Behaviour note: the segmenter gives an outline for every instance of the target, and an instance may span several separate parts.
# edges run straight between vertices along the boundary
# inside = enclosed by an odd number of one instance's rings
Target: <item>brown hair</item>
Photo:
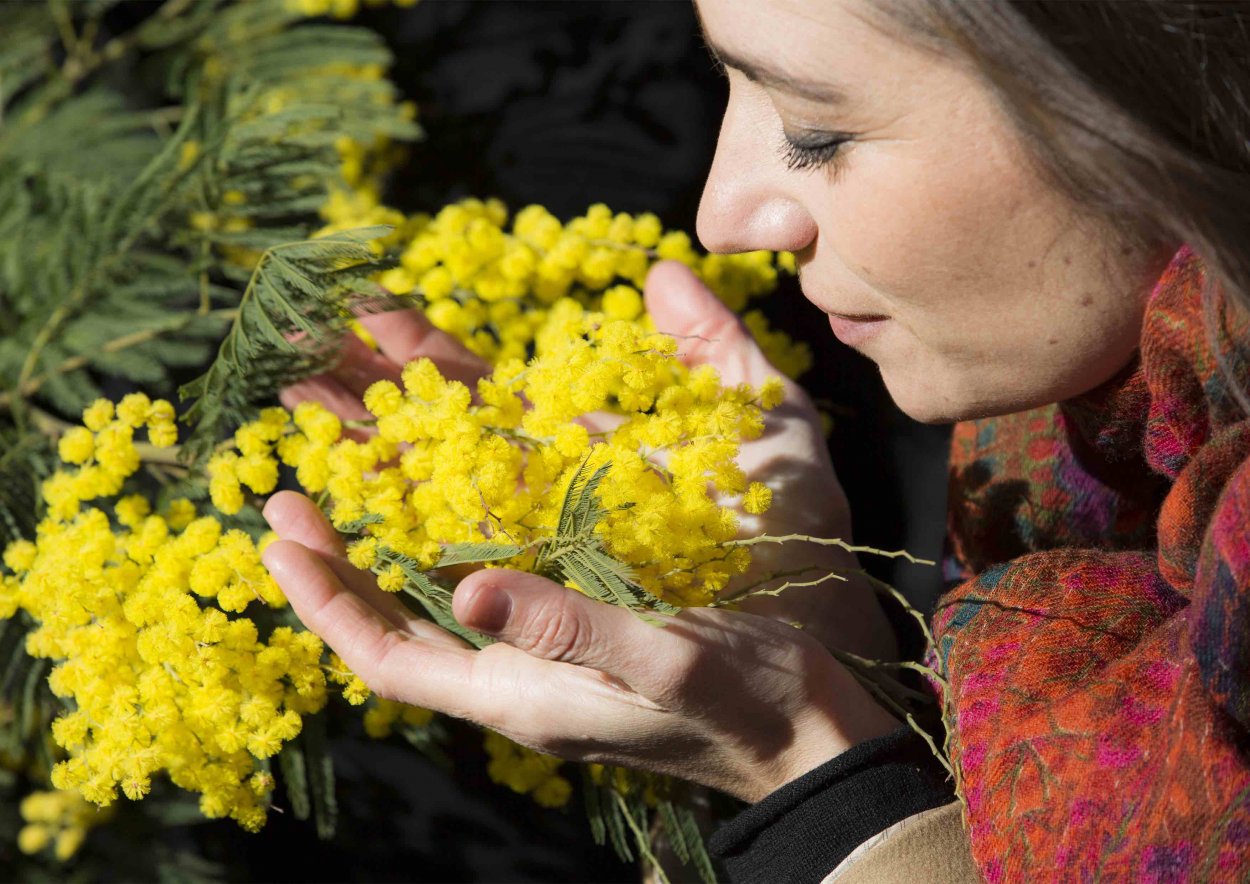
[[[968,57],[995,93],[1047,173],[1081,203],[1106,216],[1123,219],[1138,241],[1191,245],[1232,304],[1250,312],[1250,3],[1245,0],[897,0],[884,6],[889,17],[936,50]],[[1249,413],[1250,400],[1235,382],[1231,388]],[[1209,322],[1216,302],[1213,285],[1207,299]]]

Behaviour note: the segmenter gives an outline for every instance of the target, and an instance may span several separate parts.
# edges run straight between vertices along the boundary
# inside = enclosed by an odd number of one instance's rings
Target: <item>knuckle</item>
[[[536,656],[555,661],[569,662],[583,660],[593,645],[590,625],[571,606],[563,602],[541,606],[528,621],[522,635],[523,649]]]
[[[395,664],[394,659],[404,641],[400,636],[392,633],[382,638],[376,652],[376,658],[368,673],[360,676],[372,692],[387,700],[400,701],[402,693],[401,686],[388,674],[403,669]]]
[[[680,643],[667,651],[664,660],[664,671],[658,675],[648,698],[665,708],[675,708],[689,706],[700,672],[705,668],[707,655],[702,647],[684,643]]]

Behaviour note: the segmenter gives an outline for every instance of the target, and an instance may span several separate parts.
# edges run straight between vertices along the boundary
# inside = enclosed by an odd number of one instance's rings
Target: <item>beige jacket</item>
[[[954,802],[911,816],[897,823],[860,845],[823,879],[822,884],[978,884],[983,881],[971,859],[967,834],[963,827],[961,802]]]

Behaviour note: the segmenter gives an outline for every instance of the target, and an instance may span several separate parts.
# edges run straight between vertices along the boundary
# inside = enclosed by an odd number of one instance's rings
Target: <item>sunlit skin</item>
[[[803,294],[824,312],[889,318],[855,348],[877,363],[892,398],[917,420],[937,422],[1008,413],[1076,396],[1108,380],[1129,361],[1138,342],[1147,293],[1175,247],[1143,248],[1120,242],[1121,225],[1084,214],[1036,172],[1001,108],[973,71],[917,46],[900,43],[866,3],[817,0],[700,0],[698,7],[708,43],[724,60],[731,93],[699,217],[698,236],[710,250],[789,249],[799,254]],[[829,163],[790,169],[786,160],[787,136],[800,144],[826,144],[841,136],[850,138]]]
[[[986,87],[954,61],[913,46],[867,20],[872,11],[855,0],[699,0],[707,39],[726,63],[732,94],[699,217],[699,235],[711,250],[790,249],[799,255],[805,296],[835,318],[837,332],[878,364],[892,396],[911,415],[926,422],[1004,413],[1080,394],[1109,379],[1132,358],[1148,285],[1170,252],[1126,246],[1114,226],[1082,214],[1036,173]],[[859,742],[899,726],[825,650],[829,644],[889,654],[890,641],[878,610],[855,583],[784,595],[754,612],[687,611],[662,631],[537,576],[495,569],[468,576],[456,589],[454,612],[461,623],[501,639],[480,653],[429,623],[419,622],[344,560],[342,542],[310,500],[287,491],[272,498],[264,513],[281,538],[264,556],[302,621],[321,636],[381,695],[487,724],[526,745],[567,757],[672,773],[752,802]],[[744,447],[742,462],[750,477],[768,481],[785,459],[792,481],[776,491],[769,530],[849,537],[852,522],[807,397],[793,385],[764,437]],[[646,300],[659,328],[690,342],[685,359],[715,365],[728,382],[758,383],[773,372],[738,323],[684,268],[662,263],[648,279]],[[369,318],[381,352],[351,346],[336,371],[285,391],[284,404],[315,397],[347,417],[360,417],[359,396],[373,379],[396,376],[401,363],[425,354],[461,380],[480,372],[472,356],[411,312]],[[787,154],[786,135],[812,150],[853,132],[853,138],[831,165],[829,149]],[[773,558],[772,569],[811,564],[811,550],[794,549],[802,561]],[[825,564],[854,567],[843,555]]]

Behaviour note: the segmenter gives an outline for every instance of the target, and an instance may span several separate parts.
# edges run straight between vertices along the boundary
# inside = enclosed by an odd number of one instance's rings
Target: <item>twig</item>
[[[936,744],[931,735],[917,723],[912,715],[909,712],[906,716],[906,721],[911,728],[925,740],[933,754],[945,769],[952,780],[956,779],[955,772],[946,754],[936,746]]]
[[[906,550],[887,551],[868,546],[855,545],[839,538],[819,538],[803,534],[765,535],[731,541],[725,545],[748,546],[764,543],[774,543],[779,544],[796,541],[803,541],[824,546],[834,546],[851,553],[866,553],[889,558],[901,558],[911,563],[932,566],[937,562],[918,558]]]
[[[67,57],[56,82],[49,84],[46,96],[28,108],[16,123],[15,132],[44,118],[49,109],[59,101],[72,94],[78,84],[105,64],[118,60],[140,43],[151,25],[176,17],[192,5],[193,0],[167,0],[155,13],[138,26],[113,38],[98,51],[90,50],[98,28],[98,21],[88,21],[82,36],[74,40],[73,51],[67,51]],[[63,43],[67,36],[65,25],[58,21]]]
[[[77,58],[81,41],[74,29],[71,17],[65,4],[64,0],[55,0],[49,4],[51,13],[58,30],[60,38],[66,54],[65,66],[68,67],[71,61]]]
[[[820,585],[830,580],[845,582],[849,579],[833,570],[815,579],[806,581],[787,581],[776,587],[769,589],[755,589],[779,578],[800,574],[816,569],[814,565],[806,568],[785,572],[776,572],[731,595],[719,598],[708,607],[721,607],[754,597],[777,596],[788,589]]]
[[[927,677],[942,681],[941,677],[931,668],[915,661],[884,661],[861,657],[850,652],[834,650],[835,656],[846,657],[856,665],[869,669],[902,670],[915,671]]]
[[[905,612],[917,622],[929,648],[936,648],[936,643],[924,615],[911,604],[895,587],[873,576],[863,569],[848,572],[863,576],[876,591],[889,596],[903,608]],[[945,684],[945,679],[939,674],[935,672],[935,676]]]
[[[629,811],[628,804],[623,797],[611,786],[603,786],[610,790],[621,812],[634,835],[639,848],[640,853],[645,860],[651,863],[652,868],[661,884],[670,884],[670,880],[659,861],[651,850],[648,836],[640,828]]]
[[[237,309],[229,308],[188,316],[179,316],[162,326],[131,333],[109,341],[100,346],[96,352],[89,355],[82,354],[68,358],[56,366],[27,380],[16,393],[23,398],[34,394],[53,376],[69,373],[86,367],[100,354],[114,353],[142,344],[159,337],[163,334],[180,330],[194,320],[205,316],[231,321],[237,314]],[[0,394],[0,409],[11,408],[14,400],[14,391],[10,390]]]

